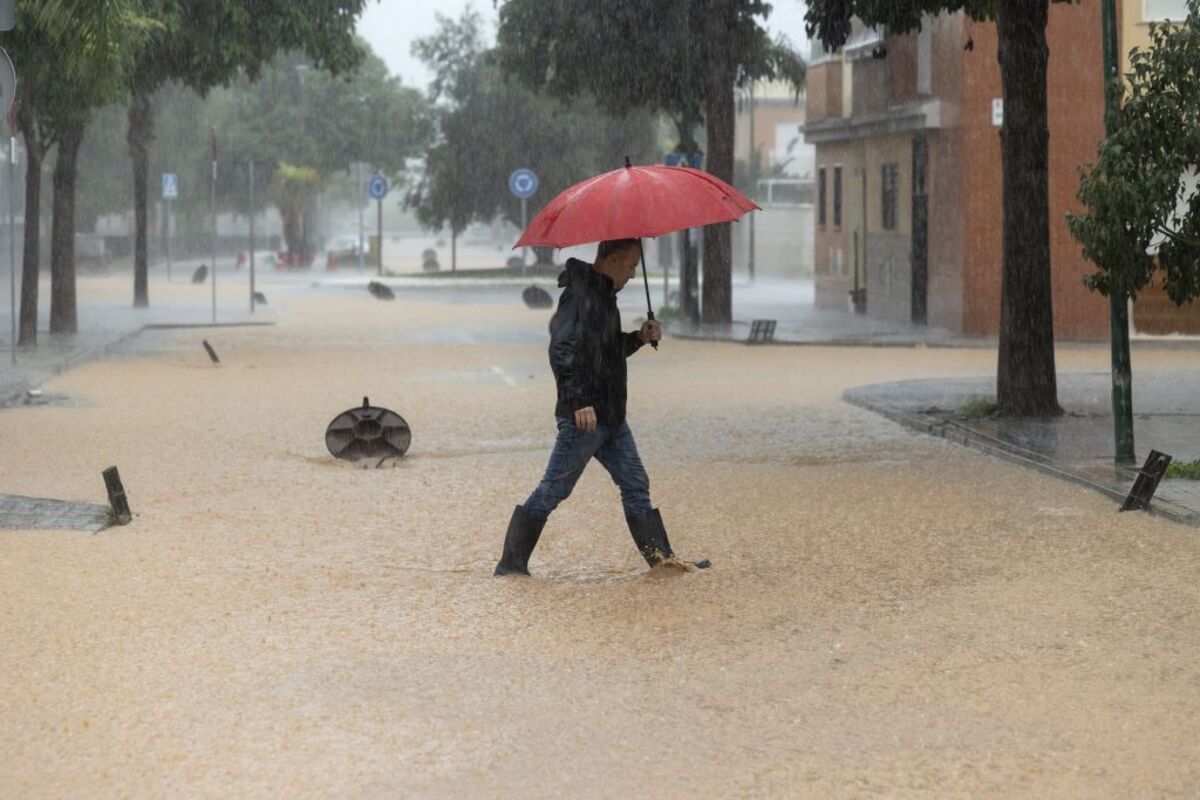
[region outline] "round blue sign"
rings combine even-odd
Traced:
[[[368,191],[373,199],[380,200],[386,196],[388,192],[388,185],[387,181],[382,175],[376,174],[370,180],[368,184]]]
[[[535,194],[539,186],[539,182],[535,173],[531,169],[522,168],[513,172],[509,179],[509,187],[511,192],[518,198],[525,199],[530,197]]]

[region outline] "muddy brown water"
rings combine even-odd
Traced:
[[[1198,531],[1142,515],[1119,515],[1104,497],[908,431],[838,400],[848,385],[921,376],[987,374],[996,356],[987,351],[762,348],[669,341],[631,362],[631,420],[677,551],[713,559],[711,571],[684,575],[648,574],[631,545],[612,481],[595,465],[549,524],[526,580],[491,578],[508,514],[539,478],[553,434],[553,392],[542,345],[511,334],[492,344],[419,342],[419,330],[464,320],[514,332],[543,331],[549,311],[376,301],[365,295],[291,296],[276,328],[145,334],[127,353],[65,373],[45,388],[79,403],[0,411],[0,486],[10,493],[99,500],[101,468],[118,463],[137,517],[133,525],[92,536],[21,532],[0,535],[0,796],[529,797],[1193,795],[1199,790]],[[410,455],[392,469],[353,469],[327,456],[324,425],[364,396],[403,414],[415,431]],[[1195,353],[1138,351],[1135,370],[1197,365]],[[1103,349],[1063,348],[1062,370],[1105,369]],[[213,341],[223,364],[210,368],[198,339]]]

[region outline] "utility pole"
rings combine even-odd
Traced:
[[[1109,285],[1110,312],[1112,399],[1116,464],[1136,464],[1133,427],[1131,359],[1129,333],[1129,295],[1124,285]],[[1115,116],[1117,96],[1113,90],[1112,82],[1120,78],[1117,36],[1116,0],[1102,0],[1102,33],[1103,45],[1106,137],[1115,134]]]
[[[217,239],[217,219],[216,196],[217,172],[217,140],[216,125],[210,127],[211,159],[211,180],[210,207],[212,219],[211,260],[212,314],[212,323],[217,323],[217,263],[216,259]]]
[[[248,165],[249,203],[249,258],[250,280],[250,310],[252,314],[256,311],[255,291],[256,287],[255,278],[255,215],[256,211],[254,197],[254,163],[252,159]]]

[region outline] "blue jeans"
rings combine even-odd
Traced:
[[[576,427],[573,420],[557,417],[558,434],[544,477],[523,506],[524,511],[533,517],[546,518],[564,500],[569,496],[588,463],[594,457],[605,467],[620,490],[622,502],[627,517],[648,513],[652,508],[649,491],[649,479],[639,456],[631,430],[625,422],[615,427],[599,426],[593,431],[584,431]]]

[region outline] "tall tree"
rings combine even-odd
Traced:
[[[432,131],[424,99],[418,90],[403,85],[399,79],[389,74],[385,64],[361,41],[365,56],[352,72],[336,76],[318,68],[300,52],[283,53],[264,68],[256,81],[244,78],[213,94],[211,104],[222,131],[226,160],[242,163],[252,160],[261,167],[256,172],[270,189],[256,193],[262,199],[287,197],[280,209],[303,219],[309,217],[316,186],[354,161],[364,161],[391,177],[401,175],[409,159],[418,156],[428,142]],[[290,252],[299,253],[302,238],[289,236],[287,242]],[[244,188],[226,185],[218,187],[244,196]],[[287,171],[272,188],[272,171]],[[310,171],[314,174],[298,181],[297,169]]]
[[[976,20],[995,19],[998,33],[998,57],[1003,89],[1004,116],[1001,134],[1003,203],[1002,218],[1003,261],[997,393],[1001,413],[1014,416],[1050,416],[1062,413],[1057,401],[1049,238],[1047,87],[1048,50],[1046,28],[1050,2],[1072,2],[1065,0],[810,0],[806,14],[808,34],[818,36],[828,49],[840,48],[849,36],[851,20],[855,15],[869,26],[883,26],[890,34],[919,30],[923,15],[962,10]]]
[[[367,0],[140,0],[158,25],[139,52],[129,76],[130,95],[128,141],[133,168],[135,208],[134,306],[145,306],[149,303],[147,278],[148,174],[149,154],[154,138],[153,94],[167,81],[176,80],[203,94],[220,85],[227,85],[242,72],[253,79],[280,51],[303,50],[315,66],[341,73],[357,66],[363,53],[354,35],[354,25]]]
[[[772,40],[761,24],[772,8],[761,0],[680,0],[674,3],[647,3],[640,0],[611,0],[602,4],[589,0],[508,0],[501,6],[498,49],[501,66],[531,87],[566,99],[592,94],[605,109],[622,114],[634,109],[649,109],[670,114],[680,129],[680,140],[686,150],[692,146],[691,125],[699,107],[706,110],[709,172],[730,183],[734,179],[734,89],[754,80],[783,78],[799,89],[805,82],[805,64],[784,39]],[[732,255],[729,223],[705,228],[703,320],[715,323],[731,322]]]
[[[653,155],[654,139],[651,116],[646,112],[605,113],[587,93],[565,102],[538,96],[519,84],[506,80],[496,63],[495,53],[483,47],[480,15],[468,9],[458,20],[439,16],[439,32],[414,43],[414,53],[427,64],[433,75],[428,94],[435,107],[437,139],[427,152],[422,176],[405,199],[423,225],[436,229],[448,224],[453,239],[473,220],[489,222],[498,215],[519,223],[521,203],[507,189],[508,176],[516,167],[530,167],[540,176],[539,198],[545,200],[590,175],[618,167],[626,155],[639,160]]]
[[[20,80],[15,115],[28,150],[20,339],[24,345],[36,344],[39,262],[41,165],[50,147],[59,144],[54,183],[54,218],[51,255],[51,332],[76,332],[74,252],[74,166],[82,136],[92,110],[120,96],[129,54],[152,24],[138,13],[133,0],[28,0],[17,5],[17,27],[3,40],[11,47]]]

